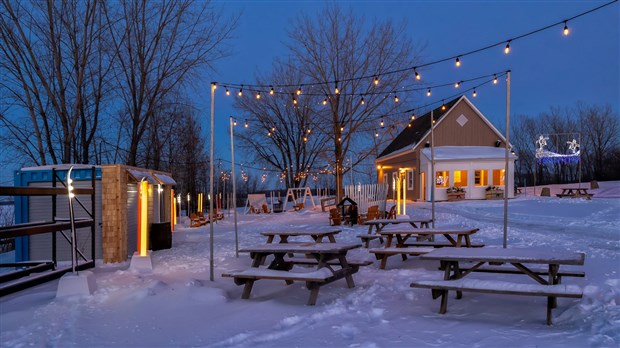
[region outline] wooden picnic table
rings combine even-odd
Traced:
[[[562,192],[563,193],[555,195],[558,197],[563,198],[565,197],[574,198],[584,197],[590,200],[593,195],[593,194],[588,193],[587,189],[585,188],[572,188],[568,187],[570,188],[562,188]]]
[[[438,247],[454,247],[458,248],[463,247],[480,247],[484,244],[472,244],[470,236],[476,233],[479,229],[475,228],[453,229],[455,228],[420,228],[415,230],[403,231],[382,231],[378,233],[387,239],[384,248],[376,248],[368,250],[381,260],[380,268],[385,269],[388,257],[399,254],[402,256],[403,261],[407,260],[407,255],[422,255],[427,253]],[[435,242],[433,236],[440,235],[446,239],[446,242]],[[408,238],[415,237],[416,241],[410,243]]]
[[[440,314],[447,312],[447,296],[449,290],[456,291],[458,300],[462,297],[462,291],[502,294],[544,296],[548,297],[547,306],[547,325],[552,323],[551,310],[557,306],[557,297],[581,298],[583,293],[580,287],[576,285],[566,285],[560,284],[561,274],[559,265],[583,265],[585,257],[583,253],[531,248],[443,248],[434,250],[419,257],[425,260],[439,260],[444,273],[444,280],[424,280],[412,282],[411,287],[418,288],[430,288],[434,299],[441,296]],[[484,279],[465,278],[472,273],[485,268],[485,264],[489,265],[486,271],[493,273],[525,275],[534,280],[536,284]],[[536,264],[547,267],[547,271],[540,271],[535,269]],[[584,276],[584,273],[566,273],[572,276]],[[473,263],[473,266],[461,267],[462,263]],[[498,267],[496,265],[505,265],[510,268]],[[540,274],[549,276],[545,280]]]
[[[267,243],[273,243],[275,236],[279,237],[279,243],[287,243],[289,237],[308,236],[312,238],[315,242],[319,243],[323,241],[323,238],[327,237],[330,243],[336,243],[335,235],[342,231],[339,229],[329,229],[327,230],[291,230],[273,231],[269,231],[261,232],[261,236],[262,235],[267,237]]]
[[[271,243],[244,248],[239,251],[250,253],[252,260],[251,268],[241,271],[236,271],[222,274],[223,277],[233,277],[236,285],[245,285],[242,294],[242,299],[248,299],[255,281],[261,279],[284,280],[287,284],[291,284],[295,281],[305,281],[310,294],[307,305],[315,305],[320,287],[345,277],[349,289],[355,286],[352,275],[358,271],[360,264],[348,261],[346,255],[349,250],[361,247],[360,244],[326,243]],[[294,269],[295,262],[284,258],[288,253],[301,253],[312,256],[315,260],[315,267],[311,272],[306,271],[302,272]],[[268,267],[260,267],[261,262],[266,256],[274,254],[274,259]]]
[[[357,236],[364,242],[364,247],[368,248],[370,240],[379,238],[382,244],[383,241],[379,233],[383,230],[383,228],[390,224],[396,225],[398,224],[409,223],[412,227],[417,228],[421,227],[428,228],[433,219],[373,219],[373,220],[364,221],[363,225],[368,225],[368,231],[367,235],[361,235]],[[373,228],[376,231],[373,235]]]

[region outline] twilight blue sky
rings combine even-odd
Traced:
[[[502,46],[462,58],[462,66],[456,69],[453,62],[445,62],[421,70],[426,84],[435,85],[457,81],[508,69],[512,69],[511,98],[511,117],[525,114],[536,115],[554,106],[573,107],[577,101],[600,104],[609,103],[618,114],[620,95],[619,50],[620,6],[617,2],[600,10],[568,22],[571,34],[565,38],[562,34],[563,25],[511,42],[511,53],[505,56]],[[406,21],[408,34],[416,45],[424,46],[423,57],[426,62],[453,56],[511,38],[565,19],[608,2],[604,1],[335,1],[346,9],[351,8],[370,22],[374,17],[381,20],[389,18],[395,22]],[[252,84],[256,72],[269,73],[273,59],[286,56],[287,32],[300,12],[318,16],[325,7],[326,1],[260,1],[214,1],[228,13],[241,12],[240,25],[232,42],[234,55],[216,64],[217,71],[204,83],[205,89],[199,95],[203,129],[207,135],[210,109],[209,81]],[[496,86],[488,85],[478,89],[478,97],[469,99],[499,128],[503,130],[505,123],[506,91],[504,82]],[[217,89],[215,109],[216,157],[230,159],[230,147],[228,125],[230,115],[238,115],[232,107],[234,96],[225,97],[222,89]],[[453,86],[433,90],[432,98],[418,97],[423,102],[440,100],[456,93]]]

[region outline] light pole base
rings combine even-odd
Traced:
[[[90,271],[81,271],[77,274],[73,273],[67,273],[62,276],[59,281],[56,298],[76,296],[90,296],[96,289],[96,282],[94,274]]]
[[[153,269],[152,263],[149,251],[146,256],[140,256],[137,251],[132,256],[129,269],[136,272],[141,273],[152,273]]]

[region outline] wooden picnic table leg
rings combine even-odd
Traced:
[[[242,294],[242,299],[249,299],[250,295],[254,282],[255,281],[251,279],[247,279],[249,280],[246,280]]]
[[[464,238],[465,238],[466,246],[467,247],[471,247],[471,242],[470,237],[469,235],[465,235]]]
[[[389,255],[389,254],[385,253],[382,257],[380,265],[380,269],[385,269]],[[387,238],[385,248],[387,248],[391,246],[392,244],[393,234],[389,234]]]
[[[330,234],[329,236],[328,234],[328,240],[332,243],[336,243],[335,236]]]
[[[308,300],[307,305],[315,305],[317,300],[320,287],[320,284],[316,282],[306,282],[306,286],[310,291],[309,299]]]
[[[341,269],[346,269],[350,268],[350,267],[348,263],[344,254],[342,254],[338,256],[338,261],[339,259]],[[344,277],[347,283],[348,288],[354,288],[355,284],[351,274],[348,275]]]
[[[457,245],[457,241],[454,240],[450,235],[446,233],[447,234],[443,234],[446,239],[454,246],[456,247],[461,245]]]

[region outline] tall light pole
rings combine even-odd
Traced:
[[[217,85],[214,81],[211,84],[211,97],[210,120],[210,158],[209,181],[209,197],[213,197],[213,191],[214,169],[213,163],[214,153],[214,112],[215,104],[214,95]],[[214,282],[214,243],[213,239],[214,235],[213,219],[212,215],[213,211],[213,201],[211,198],[209,201],[210,227],[210,280]]]
[[[238,237],[237,220],[236,197],[236,191],[235,168],[234,145],[233,129],[234,123],[233,118],[234,117],[230,116],[230,122],[231,152],[231,156],[232,168],[231,173],[232,177],[233,199],[233,212],[234,216],[235,236],[235,247],[236,257],[239,257],[238,248]]]
[[[511,72],[512,71],[508,70],[506,76],[506,110],[505,151],[505,161],[504,184],[504,210],[503,233],[503,248],[507,248],[508,220],[508,192],[509,170],[509,162],[510,142],[509,138],[510,132],[510,86]]]
[[[434,111],[432,108],[431,113],[431,158],[431,193],[432,215],[431,220],[432,228],[435,228],[435,190],[436,180],[435,168],[434,145]]]

